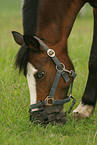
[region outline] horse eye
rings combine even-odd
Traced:
[[[39,72],[34,75],[34,76],[36,79],[40,79],[44,77],[45,73],[44,71],[40,72]]]

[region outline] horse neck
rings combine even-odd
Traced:
[[[39,14],[40,14],[38,22],[36,35],[41,38],[43,38],[47,45],[54,48],[56,45],[56,49],[59,48],[60,48],[60,52],[61,51],[64,49],[65,52],[67,52],[67,40],[72,28],[73,24],[78,13],[83,4],[83,1],[81,0],[75,0],[71,1],[71,0],[66,1],[62,0],[64,1],[60,3],[60,1],[56,0],[56,4],[55,1],[52,1],[51,4],[52,2],[51,6],[49,1],[45,0],[42,6],[41,10]],[[61,6],[61,10],[60,8]]]

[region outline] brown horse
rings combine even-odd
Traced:
[[[97,64],[96,66],[97,58],[97,48],[96,50],[97,44],[97,0],[38,0],[23,0],[23,26],[24,34],[23,36],[17,32],[13,32],[14,39],[21,47],[17,55],[16,64],[19,68],[19,69],[24,71],[24,75],[27,76],[28,83],[30,92],[31,103],[30,110],[30,120],[37,118],[38,122],[45,123],[53,122],[65,123],[66,119],[63,110],[63,104],[69,101],[71,97],[73,81],[75,77],[74,68],[72,63],[68,55],[67,41],[71,31],[73,25],[75,20],[78,13],[85,3],[89,2],[89,4],[93,7],[94,19],[94,33],[89,64],[89,74],[87,83],[85,91],[82,98],[81,102],[77,108],[73,112],[73,116],[80,118],[86,117],[90,117],[94,109],[96,104],[97,92]],[[68,88],[71,83],[71,88],[69,97],[67,97]]]

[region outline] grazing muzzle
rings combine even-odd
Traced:
[[[33,36],[40,44],[44,49],[47,53],[48,56],[52,59],[56,66],[56,70],[57,72],[51,89],[49,94],[45,99],[44,101],[40,101],[37,103],[30,105],[29,114],[30,112],[30,121],[34,121],[34,122],[43,124],[44,125],[48,125],[46,124],[51,123],[53,125],[54,123],[59,124],[64,124],[66,121],[66,112],[63,111],[63,105],[68,102],[72,99],[73,99],[73,101],[69,111],[68,112],[70,113],[72,108],[76,101],[75,100],[72,96],[72,93],[73,83],[76,76],[76,73],[72,70],[70,70],[70,71],[66,69],[64,64],[59,61],[55,54],[55,51],[53,49],[49,49],[47,45],[41,40],[38,37],[34,36]],[[61,75],[66,83],[69,82],[69,78],[68,75],[72,78],[71,88],[70,91],[70,95],[65,98],[67,99],[59,100],[55,100],[54,97],[55,92],[59,82]],[[39,79],[40,79],[44,76],[45,72],[39,72],[34,76]],[[68,74],[67,76],[67,72]]]
[[[30,112],[30,121],[32,121],[38,124],[39,123],[43,124],[41,125],[46,125],[50,123],[51,124],[53,125],[56,124],[58,125],[65,124],[67,120],[66,118],[66,114],[63,110],[63,105],[56,105],[49,107],[45,107],[47,108],[43,107],[43,105],[41,101],[39,103],[38,101],[38,105],[37,103],[39,109],[36,111]]]

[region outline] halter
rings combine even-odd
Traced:
[[[76,76],[76,73],[72,70],[70,70],[70,71],[66,69],[64,64],[59,61],[55,54],[55,51],[54,50],[49,48],[42,40],[35,36],[33,36],[40,44],[44,49],[47,53],[47,54],[53,61],[55,63],[57,72],[55,78],[51,89],[49,94],[45,99],[44,101],[40,101],[37,103],[30,105],[30,107],[29,111],[30,113],[32,109],[38,109],[36,108],[40,109],[40,105],[42,107],[46,107],[46,106],[50,107],[54,105],[62,105],[70,101],[70,99],[73,99],[73,101],[69,111],[70,114],[71,110],[73,107],[76,101],[72,96],[73,83]],[[68,73],[70,77],[74,78],[73,79],[71,85],[70,93],[69,97],[65,98],[67,99],[59,100],[55,100],[54,97],[55,92],[59,82],[60,77],[62,76],[65,82],[69,82],[69,78],[67,74],[65,73]]]

